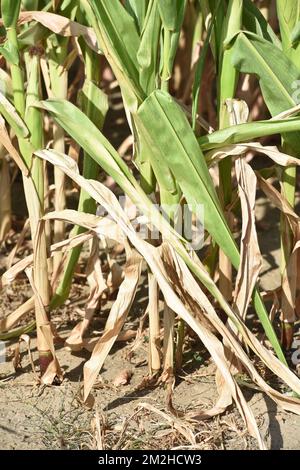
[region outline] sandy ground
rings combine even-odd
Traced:
[[[71,355],[62,348],[57,353],[60,364],[65,370],[65,379],[60,386],[42,388],[36,385],[26,356],[23,361],[23,371],[16,375],[10,362],[0,366],[0,406],[1,449],[76,449],[99,448],[99,441],[95,427],[95,418],[99,421],[102,432],[102,444],[104,448],[135,449],[161,449],[192,445],[192,441],[175,429],[165,418],[144,408],[143,404],[149,404],[160,410],[165,410],[165,402],[166,392],[162,386],[140,390],[136,389],[148,371],[145,365],[136,367],[135,364],[141,363],[146,353],[144,343],[134,358],[135,365],[126,358],[128,347],[113,350],[109,356],[94,390],[95,404],[91,411],[81,404],[77,397],[79,391],[83,362],[89,355],[84,353]],[[243,388],[246,397],[255,415],[263,436],[269,448],[276,449],[300,449],[300,417],[280,411],[273,402],[262,394]],[[221,416],[195,425],[184,419],[180,421],[196,439],[198,449],[257,449],[256,441],[249,437],[237,411],[234,407]],[[206,362],[198,367],[194,364],[181,373],[174,390],[174,404],[178,410],[186,412],[201,410],[211,407],[217,397],[213,374],[214,366]],[[130,384],[117,389],[112,382],[125,368],[134,371]]]

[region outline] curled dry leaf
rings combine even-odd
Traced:
[[[255,368],[245,352],[241,344],[232,333],[220,319],[211,303],[204,294],[181,258],[165,243],[162,248],[167,269],[168,275],[176,285],[178,290],[188,302],[189,307],[196,313],[198,311],[197,317],[203,321],[203,319],[213,324],[214,328],[220,333],[235,354],[240,360],[254,382],[278,404],[287,410],[300,415],[300,400],[296,398],[287,397],[271,387],[264,381]],[[256,337],[247,327],[239,316],[232,309],[230,319],[238,330],[245,342],[253,351],[279,378],[283,380],[298,394],[300,390],[300,383],[297,377],[268,350],[264,347]],[[186,295],[181,292],[187,291]]]
[[[255,225],[255,204],[257,180],[254,172],[248,163],[240,157],[235,162],[235,168],[242,213],[242,229],[240,247],[240,262],[236,279],[234,297],[234,303],[240,316],[245,319],[247,311],[258,277],[261,267],[261,255],[259,247]],[[238,100],[226,100],[231,125],[240,124],[247,121],[249,115],[249,111],[246,103]]]
[[[21,24],[27,23],[34,20],[41,24],[50,30],[54,33],[66,37],[75,37],[82,36],[85,40],[89,47],[90,47],[97,52],[99,52],[99,48],[97,44],[97,39],[95,34],[92,28],[84,26],[65,17],[60,15],[48,12],[42,11],[22,11],[19,16],[18,23]],[[3,25],[3,21],[0,19],[0,24]]]
[[[260,188],[268,198],[282,213],[286,217],[289,222],[291,228],[294,233],[298,228],[300,221],[300,219],[284,196],[271,184],[258,173],[260,172],[256,172],[257,180]]]
[[[86,304],[84,318],[72,331],[66,341],[66,346],[77,351],[84,348],[83,337],[89,326],[102,295],[107,288],[106,282],[103,277],[101,266],[101,262],[99,254],[99,240],[95,236],[91,242],[91,250],[87,268],[87,279],[90,289],[88,298]]]
[[[277,164],[285,167],[294,165],[299,166],[300,162],[298,158],[293,157],[278,150],[277,146],[264,146],[257,142],[252,142],[250,143],[243,143],[230,145],[226,145],[211,151],[207,152],[205,156],[207,162],[209,166],[215,165],[225,158],[230,156],[233,157],[244,155],[248,152],[253,152],[266,155],[270,158]]]
[[[27,268],[25,271],[28,278],[35,297],[35,306],[37,303],[39,308],[38,312],[40,316],[39,322],[36,327],[39,328],[42,336],[46,345],[47,345],[52,356],[52,360],[48,365],[46,370],[43,374],[41,378],[41,382],[45,385],[52,385],[54,382],[54,380],[62,381],[63,377],[63,373],[61,369],[55,352],[53,340],[53,332],[43,301],[36,288],[31,268]],[[39,243],[39,233],[36,239],[36,243]]]
[[[26,315],[34,308],[34,297],[32,297],[29,299],[21,305],[14,311],[7,316],[1,319],[0,322],[0,332],[8,331]]]

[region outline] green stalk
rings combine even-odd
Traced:
[[[31,134],[30,143],[22,138],[18,139],[21,153],[27,165],[31,170],[30,176],[23,175],[23,181],[26,200],[29,213],[32,240],[34,245],[37,226],[43,214],[43,193],[44,189],[43,178],[43,164],[37,157],[32,157],[31,148],[35,150],[41,148],[43,143],[43,128],[41,111],[31,106],[35,102],[40,100],[39,58],[34,55],[27,57],[30,62],[29,67],[30,73],[27,86],[27,101],[24,84],[23,73],[21,68],[16,26],[20,8],[20,1],[11,1],[3,0],[1,4],[1,12],[7,32],[7,38],[11,46],[15,51],[18,58],[17,62],[11,64],[11,73],[14,103],[16,109],[24,120]],[[34,247],[34,256],[33,275],[35,286],[45,308],[41,307],[39,300],[35,298],[35,310],[37,329],[37,339],[41,374],[43,375],[52,359],[52,355],[48,344],[40,327],[49,325],[49,321],[45,312],[49,303],[49,285],[47,267],[47,260],[46,239],[44,233],[42,233],[37,253]]]
[[[171,31],[165,27],[164,31],[163,48],[163,67],[161,79],[161,89],[165,91],[168,91],[169,85],[169,81],[170,77],[169,72],[169,58],[171,43]]]
[[[48,278],[47,245],[46,234],[44,229],[40,235],[39,245],[35,248],[36,234],[39,221],[44,216],[44,172],[43,163],[37,157],[32,157],[31,166],[31,178],[24,177],[24,187],[26,200],[29,213],[34,252],[33,277],[36,289],[44,307],[41,307],[39,300],[36,298],[35,307],[37,330],[37,336],[41,373],[46,372],[48,366],[53,359],[51,351],[48,343],[41,328],[49,327],[49,319],[46,313],[49,305],[50,293],[50,287]],[[39,149],[43,147],[43,122],[42,113],[32,105],[40,100],[40,65],[38,55],[29,55],[27,59],[30,72],[27,85],[27,93],[25,121],[31,134],[30,141],[34,149]]]
[[[56,308],[64,303],[67,298],[68,298],[75,269],[82,249],[82,245],[80,245],[71,251],[66,262],[66,265],[63,276],[55,293],[50,304],[50,309]],[[97,86],[100,84],[100,76],[99,57],[87,47],[85,49],[85,64],[86,78]],[[87,179],[96,179],[99,169],[98,164],[89,155],[86,151],[84,151],[83,164],[83,176]],[[78,206],[78,211],[95,214],[96,210],[96,202],[81,188]],[[90,118],[94,123],[99,125],[99,118],[96,114],[93,104],[93,96],[91,93],[84,102],[83,105],[83,110],[86,116]],[[72,236],[76,236],[85,231],[84,227],[76,226],[72,232]]]
[[[236,91],[238,76],[239,72],[233,66],[231,60],[232,53],[228,46],[228,42],[233,35],[241,29],[242,23],[242,8],[243,4],[242,0],[230,0],[229,3],[223,27],[222,38],[222,44],[224,51],[221,47],[220,54],[219,87],[218,107],[219,111],[219,128],[222,129],[230,126],[226,104],[226,100],[234,98]],[[224,211],[231,204],[232,198],[232,183],[231,179],[232,163],[231,158],[227,158],[219,163],[220,187],[220,193],[222,200]],[[232,294],[232,273],[231,262],[221,250],[219,260],[220,282],[220,288],[227,300],[231,300]],[[230,228],[230,221],[228,215],[227,220]]]
[[[238,77],[238,72],[233,66],[231,60],[232,53],[230,48],[228,48],[228,42],[235,33],[241,29],[242,23],[242,0],[230,0],[227,11],[223,27],[222,40],[223,47],[220,51],[219,84],[218,109],[219,109],[219,128],[221,129],[229,127],[230,123],[229,123],[227,110],[225,102],[228,99],[233,99],[235,96]],[[220,184],[223,197],[224,207],[225,207],[231,203],[232,192],[231,175],[231,159],[227,158],[219,164],[220,176]]]
[[[13,86],[13,90],[14,104],[16,109],[19,113],[21,117],[25,117],[25,95],[24,86],[23,73],[21,68],[19,64],[11,64],[11,74]],[[7,30],[7,35],[8,41],[10,41],[13,46],[17,48],[18,47],[17,34],[16,28],[12,27]]]

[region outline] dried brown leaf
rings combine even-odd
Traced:
[[[21,11],[19,17],[18,24],[22,24],[30,22],[34,20],[41,24],[45,27],[49,29],[54,33],[66,37],[75,37],[82,36],[90,47],[97,52],[99,52],[99,48],[97,44],[97,39],[95,34],[92,28],[84,26],[76,22],[69,20],[68,18],[61,15],[43,11]],[[0,25],[3,25],[3,21],[0,19]]]

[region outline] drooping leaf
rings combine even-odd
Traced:
[[[139,108],[138,115],[144,125],[144,130],[147,134],[149,144],[153,147],[161,149],[158,155],[161,161],[165,161],[175,178],[189,204],[194,208],[201,203],[204,207],[204,226],[232,261],[237,265],[239,261],[238,252],[224,216],[223,212],[204,158],[193,132],[183,111],[174,101],[168,93],[156,90],[152,93]]]
[[[201,203],[204,213],[204,227],[228,257],[234,266],[238,268],[240,259],[238,250],[225,218],[202,152],[199,147],[195,136],[182,109],[175,102],[168,93],[157,90],[148,97],[139,109],[138,114],[144,124],[144,128],[148,135],[148,143],[152,142],[152,147],[158,146],[167,164],[187,201],[191,206],[191,210],[195,210]],[[278,355],[285,361],[277,338],[269,319],[265,308],[257,289],[255,289],[253,295],[253,302],[260,320]]]

